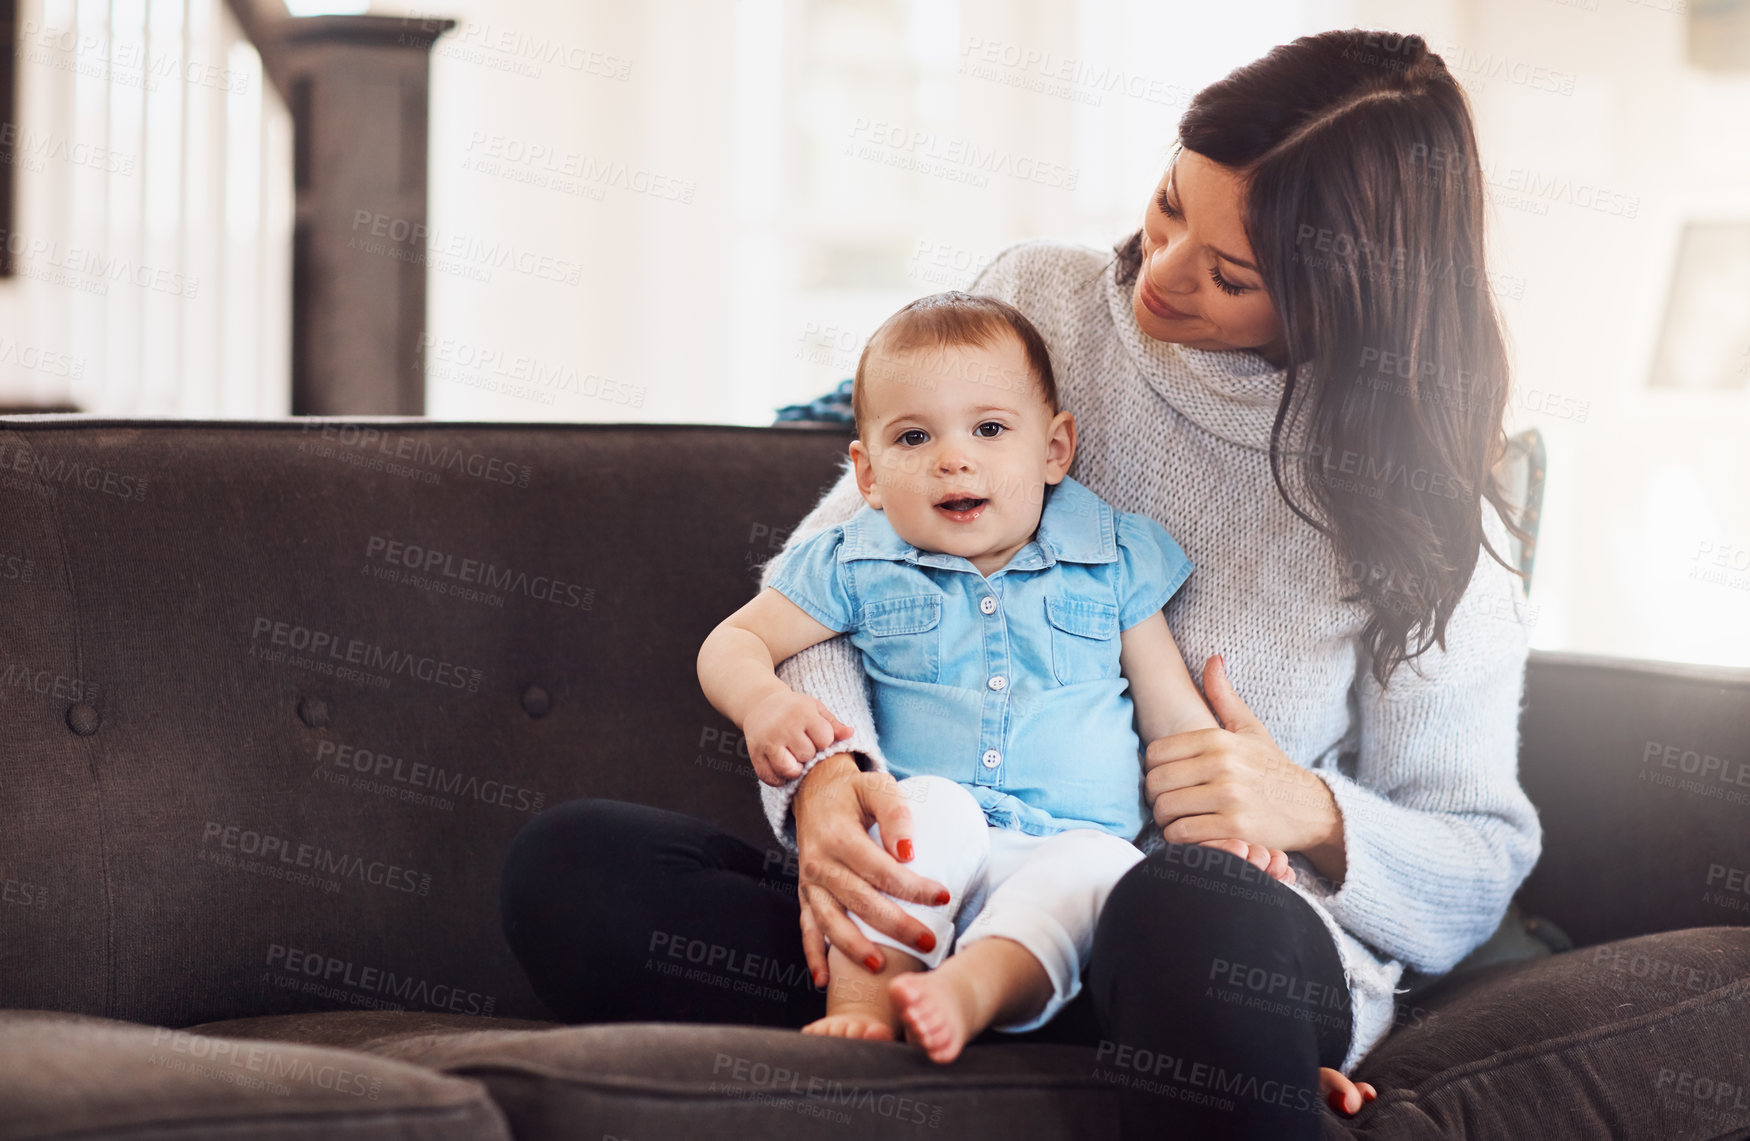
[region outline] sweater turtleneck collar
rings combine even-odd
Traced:
[[[1240,446],[1267,451],[1270,434],[1285,383],[1286,369],[1276,368],[1252,350],[1207,351],[1152,338],[1142,331],[1135,318],[1131,290],[1117,283],[1117,262],[1102,277],[1107,303],[1120,341],[1140,376],[1178,411],[1210,433]]]

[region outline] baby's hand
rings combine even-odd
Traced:
[[[775,694],[756,705],[748,715],[743,727],[749,754],[760,780],[768,785],[779,786],[802,775],[804,765],[820,749],[851,736],[854,731],[841,722],[816,698],[786,690]]]
[[[1268,875],[1285,884],[1296,883],[1296,872],[1289,866],[1286,852],[1236,839],[1203,841],[1204,846],[1219,848],[1243,859],[1264,871]]]

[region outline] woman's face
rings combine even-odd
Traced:
[[[1254,349],[1279,367],[1286,359],[1279,319],[1264,289],[1244,228],[1245,187],[1240,175],[1190,150],[1182,149],[1146,208],[1142,237],[1142,261],[1133,294],[1133,307],[1140,329],[1152,338],[1206,350]]]

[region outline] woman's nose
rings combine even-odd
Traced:
[[[1181,252],[1187,245],[1183,242],[1163,242],[1152,250],[1143,263],[1142,271],[1155,291],[1162,294],[1173,293],[1184,294],[1194,291],[1196,283],[1189,264]]]

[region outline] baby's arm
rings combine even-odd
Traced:
[[[815,619],[780,592],[768,587],[717,626],[702,645],[697,662],[698,676],[706,697],[717,710],[734,721],[746,737],[749,755],[761,780],[768,784],[782,783],[779,766],[808,761],[820,749],[853,733],[815,698],[795,692],[775,675],[776,664],[839,633]]]
[[[1145,743],[1178,733],[1220,727],[1193,681],[1161,610],[1121,633],[1121,671],[1127,679],[1135,709],[1139,735]]]
[[[1145,744],[1178,733],[1221,728],[1191,677],[1162,612],[1157,610],[1148,618],[1121,632],[1121,670],[1127,679],[1135,707],[1139,735]],[[1296,875],[1288,865],[1286,854],[1235,838],[1204,842],[1247,860],[1286,884],[1295,882]]]

